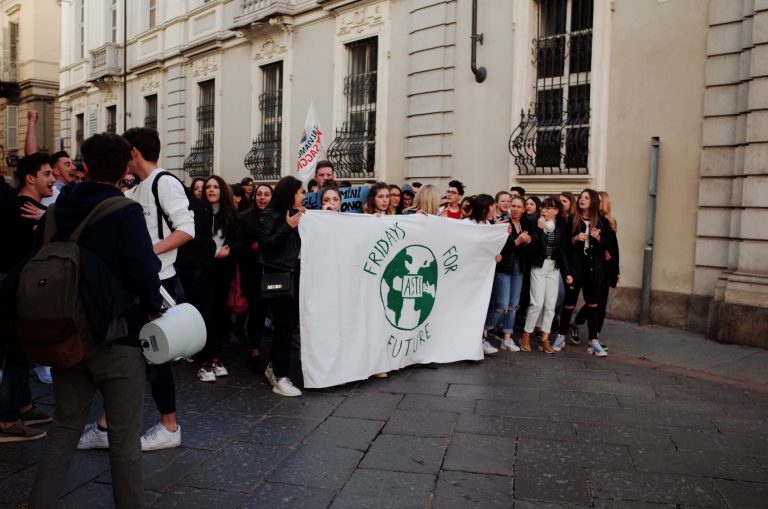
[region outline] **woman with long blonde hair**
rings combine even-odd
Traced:
[[[403,214],[422,213],[432,215],[438,215],[441,197],[439,190],[434,186],[429,184],[423,186],[416,195],[414,199],[413,205],[403,210]]]

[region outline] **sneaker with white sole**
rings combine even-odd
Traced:
[[[50,423],[53,419],[51,415],[45,412],[35,405],[33,404],[30,409],[20,414],[20,419],[24,425],[41,424]]]
[[[210,383],[211,382],[216,382],[216,375],[211,365],[206,364],[201,366],[197,373],[198,379],[202,382]]]
[[[278,379],[273,387],[273,392],[276,394],[287,397],[294,397],[301,396],[302,392],[297,388],[296,388],[288,377],[283,377]]]
[[[0,443],[7,443],[29,441],[44,438],[47,433],[43,430],[37,429],[26,425],[20,420],[19,420],[8,428],[0,428]]]
[[[273,387],[277,384],[277,381],[274,375],[271,362],[269,363],[266,368],[264,373],[266,378]]]
[[[162,423],[158,423],[145,432],[141,437],[141,443],[142,451],[152,451],[179,447],[181,444],[181,429],[178,424],[175,432],[170,432]]]
[[[597,357],[606,357],[608,354],[602,347],[598,341],[596,341],[591,343],[589,349],[588,347],[588,352],[593,355]]]
[[[573,323],[572,322],[569,326],[569,332],[571,344],[578,345],[581,343],[579,336],[579,327],[577,326]]]
[[[78,442],[77,449],[83,450],[86,449],[105,449],[109,448],[108,437],[108,433],[99,429],[97,423],[94,422],[87,425]]]
[[[213,362],[211,366],[216,377],[221,377],[228,376],[228,371],[218,359],[213,359]]]
[[[38,365],[33,369],[39,381],[46,384],[51,384],[54,382],[52,381],[51,368],[47,366]]]
[[[489,355],[494,354],[498,352],[498,349],[492,346],[487,340],[483,339],[482,343],[484,356],[485,355]]]
[[[520,349],[514,342],[511,338],[503,340],[503,341],[501,345],[501,350],[506,350],[512,352],[518,352],[521,350]]]
[[[555,342],[553,343],[552,348],[555,352],[559,352],[564,348],[565,344],[565,339],[562,335],[558,335],[556,338]]]

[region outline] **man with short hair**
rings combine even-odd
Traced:
[[[43,205],[48,206],[57,200],[62,188],[75,182],[76,172],[76,168],[66,151],[59,151],[50,156],[50,165],[56,180],[54,184],[53,194],[50,198],[45,198],[42,202]]]
[[[131,159],[128,165],[129,171],[139,177],[140,183],[125,194],[143,207],[145,221],[155,252],[162,264],[158,274],[162,285],[172,297],[176,297],[177,278],[174,266],[178,248],[195,237],[194,216],[189,207],[189,200],[180,181],[170,176],[158,178],[164,170],[157,165],[161,147],[159,136],[156,129],[142,127],[129,129],[122,136],[131,145]],[[176,420],[176,400],[174,379],[170,363],[148,367],[152,395],[160,414],[160,422],[145,432],[141,439],[142,450],[146,451],[177,447],[181,444],[181,432]],[[81,437],[78,449],[108,448],[107,421],[103,413],[97,422],[89,424]],[[156,189],[161,210],[159,210],[152,190],[154,182],[158,179]],[[160,238],[159,221],[163,221],[164,238]]]
[[[524,188],[519,186],[514,186],[510,188],[510,194],[512,197],[516,196],[525,197],[525,193],[526,193]]]
[[[335,179],[334,172],[334,166],[330,161],[326,160],[322,160],[317,163],[315,170],[315,179],[317,183],[318,189],[322,189],[324,185],[333,183]]]
[[[24,217],[23,207],[31,207],[41,213],[47,208],[40,203],[43,198],[51,196],[54,182],[53,172],[49,164],[49,159],[45,154],[35,153],[19,159],[16,174],[16,178],[19,189],[15,204],[11,208],[2,207],[7,216],[1,217],[6,237],[6,245],[0,252],[0,280],[4,280],[14,267],[32,253],[35,239],[35,228],[38,223],[35,219]],[[11,325],[4,322],[0,337],[0,352],[4,352],[5,358],[3,377],[0,383],[0,443],[32,440],[44,437],[46,432],[29,427],[29,425],[50,422],[52,418],[33,405],[28,379],[29,365],[17,344],[9,340],[10,332],[7,328]]]
[[[457,180],[453,180],[448,183],[448,188],[446,192],[446,204],[441,213],[440,216],[456,219],[462,219],[461,209],[459,204],[464,194],[464,188],[462,183]]]
[[[132,203],[86,226],[77,242],[100,259],[122,287],[137,299],[137,303],[123,315],[127,321],[127,334],[104,344],[103,336],[87,344],[84,360],[72,367],[54,370],[56,409],[44,452],[38,466],[30,497],[30,507],[55,507],[63,490],[79,434],[85,424],[96,390],[100,392],[108,409],[111,484],[116,507],[139,507],[143,506],[142,457],[139,436],[142,422],[145,379],[145,365],[138,335],[141,326],[159,313],[162,303],[159,291],[160,262],[155,254],[145,224],[142,208],[137,203]],[[114,134],[103,133],[95,135],[83,142],[82,153],[89,177],[88,181],[62,194],[53,209],[57,230],[54,241],[68,238],[95,207],[105,200],[122,196],[117,183],[126,172],[131,149],[125,140]],[[42,244],[45,218],[38,227],[37,246]]]

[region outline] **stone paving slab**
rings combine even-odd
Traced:
[[[156,507],[287,507],[294,508],[367,507],[596,508],[639,509],[725,507],[732,509],[768,506],[768,386],[664,363],[665,359],[647,360],[621,355],[622,337],[606,335],[611,354],[603,360],[587,356],[583,347],[569,347],[559,355],[500,353],[479,363],[460,362],[432,369],[416,366],[393,372],[388,379],[373,379],[320,390],[306,390],[301,398],[282,398],[272,393],[263,376],[248,371],[246,346],[233,345],[223,351],[230,376],[210,385],[197,382],[194,365],[181,363],[175,367],[182,448],[146,453],[143,462],[147,504]],[[107,451],[77,451],[62,502],[64,507],[110,507],[112,503]],[[25,501],[45,443],[0,444],[0,509]],[[52,389],[31,379],[32,391],[38,405],[53,404]],[[642,341],[675,341],[675,334],[642,328]],[[145,401],[144,425],[157,423],[156,409],[149,393]],[[101,411],[101,400],[95,397],[90,419]],[[613,321],[611,335],[624,330]],[[740,356],[726,356],[725,361],[736,364]],[[706,349],[710,342],[703,341],[694,348]]]

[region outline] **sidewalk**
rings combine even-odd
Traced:
[[[608,321],[603,339],[609,346],[609,357],[600,359],[587,355],[585,343],[555,355],[500,352],[480,363],[453,363],[434,370],[416,366],[391,373],[389,379],[373,379],[324,390],[307,390],[302,398],[282,398],[273,394],[263,377],[247,371],[245,346],[228,347],[223,358],[231,374],[211,385],[197,382],[194,366],[184,363],[175,366],[182,447],[144,454],[144,487],[147,506],[162,508],[415,508],[650,508],[700,507],[768,508],[768,386],[765,351],[715,343],[696,335],[669,329]],[[80,451],[74,456],[63,500],[64,507],[111,507],[111,480],[107,451]],[[0,445],[0,508],[15,507],[26,499],[45,441]],[[32,387],[38,405],[52,411],[52,390],[34,380]],[[150,397],[145,403],[145,428],[158,420]],[[91,419],[100,413],[100,401],[95,401]]]

